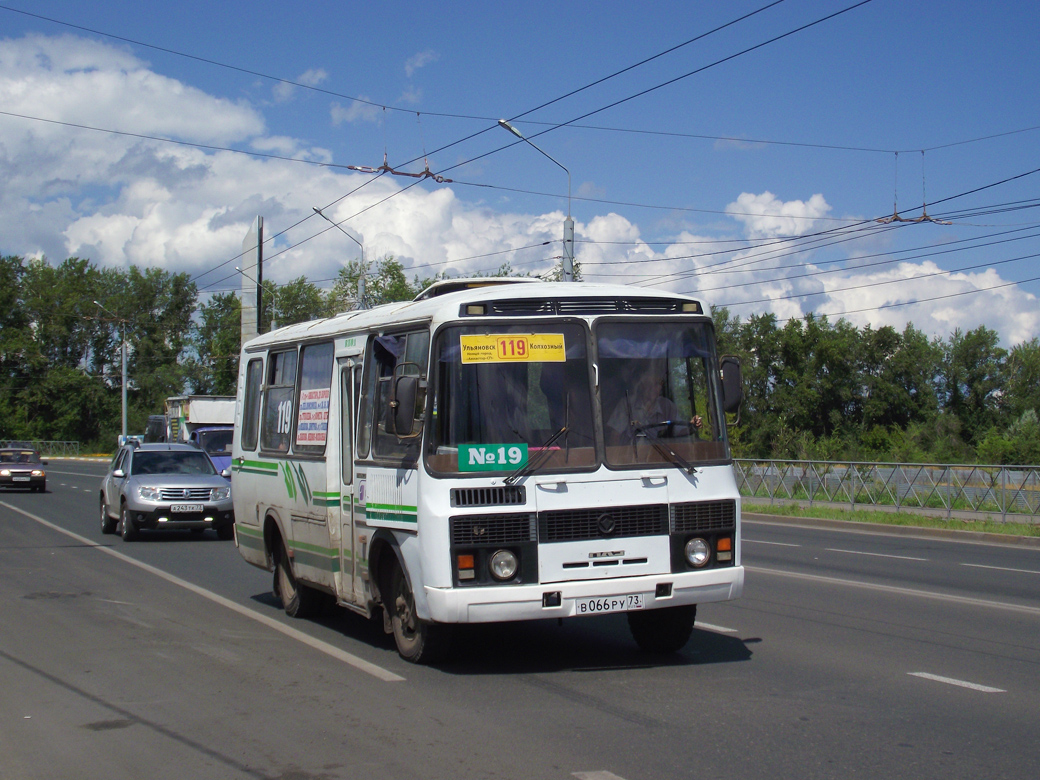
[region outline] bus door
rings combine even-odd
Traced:
[[[332,520],[338,524],[339,550],[339,561],[336,590],[340,600],[352,603],[358,602],[358,593],[355,589],[355,578],[360,574],[356,559],[355,550],[359,547],[356,543],[355,509],[357,505],[354,474],[354,424],[356,414],[355,372],[360,377],[360,365],[350,358],[342,358],[338,361],[337,386],[339,413],[339,428],[333,440],[337,442],[338,458],[329,458],[330,465],[338,460],[338,475],[329,474],[329,485],[338,484],[340,498],[337,510],[330,513]]]

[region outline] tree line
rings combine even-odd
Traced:
[[[745,401],[729,432],[737,457],[920,462],[1040,463],[1040,342],[1035,338],[1004,350],[996,333],[984,327],[930,339],[910,324],[901,332],[891,327],[865,328],[812,315],[780,324],[774,315],[754,315],[743,320],[720,308],[712,312],[721,353],[740,356],[745,380]],[[121,343],[127,341],[128,431],[143,432],[148,415],[160,412],[166,397],[183,393],[230,395],[236,391],[240,334],[240,301],[234,292],[216,293],[200,304],[197,288],[188,274],[154,270],[101,268],[83,258],[70,258],[55,266],[42,259],[4,256],[0,266],[0,439],[78,440],[90,451],[112,452],[121,424]],[[302,277],[282,285],[265,282],[260,320],[263,330],[336,314],[356,306],[362,264],[354,260],[341,269],[333,287],[322,290]],[[401,263],[388,255],[366,269],[366,302],[371,305],[410,299],[439,277],[409,280]],[[492,275],[515,274],[507,264]]]

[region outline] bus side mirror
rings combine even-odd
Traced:
[[[743,398],[742,381],[742,372],[739,360],[736,356],[723,356],[720,361],[722,377],[723,403],[723,410],[728,413],[735,413],[739,408]]]
[[[416,402],[419,382],[418,377],[409,375],[395,377],[390,402],[390,418],[387,422],[392,429],[388,432],[399,437],[408,437],[413,435],[413,428]]]

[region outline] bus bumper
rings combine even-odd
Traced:
[[[614,599],[619,602],[629,596],[641,595],[643,608],[648,609],[731,600],[740,597],[743,588],[744,568],[739,566],[702,571],[624,578],[527,585],[446,589],[426,586],[425,591],[431,620],[444,623],[478,623],[573,617],[583,614],[596,614],[587,611],[584,600],[592,598]]]

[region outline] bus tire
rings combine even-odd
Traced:
[[[275,592],[281,600],[284,610],[290,617],[301,618],[308,618],[317,615],[320,611],[324,601],[322,593],[298,582],[292,571],[291,563],[286,549],[283,544],[277,560],[274,578],[275,582]]]
[[[104,498],[103,495],[100,499],[100,525],[102,534],[114,534],[116,527],[116,520],[110,517],[105,506]]]
[[[629,628],[635,641],[643,651],[654,653],[675,653],[682,649],[691,637],[696,617],[696,605],[685,605],[647,610],[636,610],[627,613]]]
[[[389,580],[389,587],[384,600],[384,609],[389,614],[392,631],[399,654],[404,660],[418,664],[432,664],[445,660],[450,650],[451,638],[451,626],[423,621],[415,614],[414,596],[399,562],[395,560],[392,564]]]

